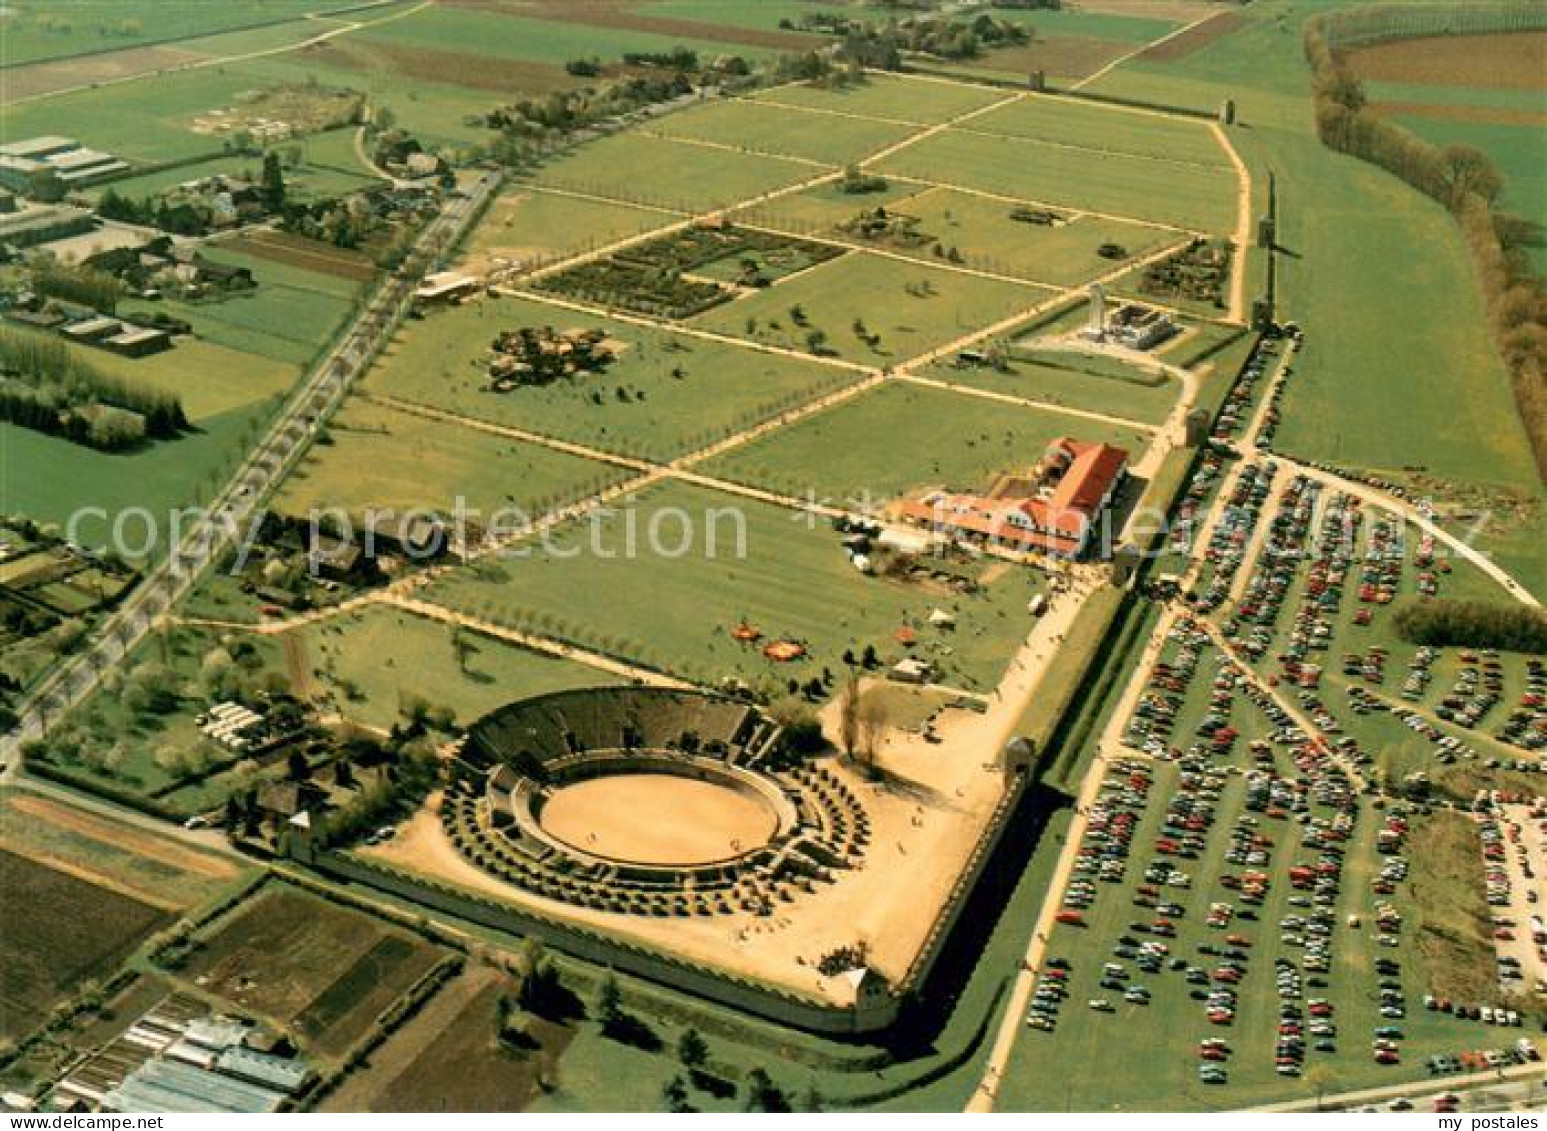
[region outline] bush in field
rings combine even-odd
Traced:
[[[1539,654],[1547,651],[1547,612],[1522,605],[1445,599],[1425,599],[1406,603],[1397,610],[1394,624],[1404,640],[1421,645],[1490,648]]]

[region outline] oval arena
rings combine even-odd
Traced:
[[[783,764],[778,726],[749,704],[702,692],[628,686],[563,692],[508,704],[471,726],[461,761],[466,769],[441,806],[441,820],[455,848],[476,866],[530,892],[597,910],[646,915],[705,915],[748,911],[766,914],[856,863],[869,838],[869,820],[853,792],[825,767]]]

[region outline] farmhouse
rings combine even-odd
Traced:
[[[128,170],[128,164],[112,155],[83,147],[74,139],[57,136],[44,136],[10,142],[0,146],[0,184],[17,192],[33,192],[44,182],[53,181],[67,189],[84,186]]]
[[[474,276],[452,271],[428,274],[415,292],[415,302],[420,305],[429,305],[439,303],[454,303],[473,293],[478,287],[478,281]]]
[[[1087,549],[1099,515],[1108,507],[1125,475],[1128,453],[1123,449],[1102,443],[1086,443],[1065,437],[1051,442],[1040,464],[1027,476],[1004,476],[987,495],[935,492],[903,502],[901,512],[908,520],[970,540],[1063,557],[1077,557]]]

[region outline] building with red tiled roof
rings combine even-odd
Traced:
[[[1053,441],[1032,475],[1007,477],[989,495],[935,491],[900,505],[905,519],[969,540],[996,544],[1012,549],[1073,558],[1085,553],[1101,513],[1109,506],[1126,473],[1128,452],[1104,443],[1086,443],[1065,437]]]

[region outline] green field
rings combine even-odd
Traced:
[[[1547,225],[1547,127],[1547,113],[1539,124],[1490,123],[1446,120],[1420,115],[1398,115],[1394,120],[1419,136],[1439,146],[1470,145],[1479,148],[1490,157],[1504,178],[1505,185],[1501,203],[1505,210],[1525,217],[1540,225]],[[1538,274],[1547,273],[1547,245],[1528,248]]]
[[[531,651],[476,632],[460,630],[395,609],[377,608],[306,628],[304,649],[316,686],[328,693],[342,715],[363,725],[386,729],[400,721],[402,704],[414,697],[452,710],[462,725],[506,702],[554,691],[616,683],[616,677],[596,669]],[[459,658],[459,639],[466,658]]]
[[[617,62],[625,52],[668,52],[680,45],[698,50],[707,60],[729,52],[756,59],[773,53],[770,48],[601,26],[524,17],[513,12],[466,10],[436,6],[362,32],[361,39],[389,42],[412,47],[466,53],[521,61],[562,65],[569,60],[599,57],[604,62]],[[800,42],[791,40],[792,50]]]
[[[105,150],[131,161],[154,163],[220,155],[221,139],[192,132],[191,123],[196,115],[233,104],[235,95],[261,85],[235,68],[205,68],[62,94],[0,110],[0,131],[12,139],[44,134],[65,134],[90,147]]]
[[[294,147],[300,151],[301,162],[284,170],[287,192],[300,201],[332,198],[382,183],[360,164],[354,150],[354,130],[346,128],[328,131],[285,143],[283,149]],[[117,180],[93,188],[88,194],[100,198],[109,188],[118,195],[137,200],[164,192],[184,183],[220,175],[256,181],[262,164],[261,156],[221,156],[192,164],[184,164]]]
[[[993,193],[1020,200],[1105,213],[1212,232],[1232,231],[1235,223],[1236,183],[1231,171],[1164,159],[1105,153],[1092,149],[1060,148],[1027,140],[990,137],[967,132],[945,131],[878,162],[875,171]]]
[[[591,142],[545,165],[536,176],[537,183],[625,202],[696,212],[724,207],[822,174],[808,165],[769,156],[715,149],[625,132]]]
[[[282,512],[302,517],[317,510],[340,508],[355,516],[373,508],[403,515],[425,508],[447,516],[462,510],[482,527],[500,512],[509,512],[512,526],[542,513],[557,501],[593,492],[627,474],[620,469],[533,444],[419,416],[383,405],[357,399],[350,402],[329,426],[328,442],[313,447],[282,488],[275,504]]]
[[[365,381],[368,390],[621,453],[670,458],[770,416],[819,391],[855,380],[855,373],[588,315],[525,299],[501,297],[434,313],[423,322],[409,322]],[[480,364],[492,339],[501,330],[544,325],[558,328],[601,327],[624,348],[604,374],[500,393],[484,392],[485,378]]]
[[[926,187],[894,180],[888,183],[886,189],[857,196],[843,191],[837,181],[829,181],[734,214],[746,217],[749,221],[800,232],[818,233],[830,230],[834,225],[852,218],[862,209],[901,207],[902,211],[911,211],[911,200],[923,192],[931,191]]]
[[[1157,228],[1083,214],[1057,227],[1031,224],[1010,219],[1013,204],[947,189],[928,189],[902,202],[894,210],[920,219],[919,230],[937,237],[944,246],[957,248],[969,265],[1059,286],[1072,286],[1113,271],[1122,263],[1099,256],[1096,251],[1106,243],[1116,243],[1135,259],[1176,240],[1176,234]]]
[[[232,470],[244,445],[249,443],[298,374],[294,365],[234,350],[213,342],[184,340],[168,351],[140,359],[123,358],[85,347],[71,347],[105,372],[120,374],[178,393],[194,427],[176,439],[159,441],[129,452],[107,453],[11,424],[0,424],[0,513],[24,513],[39,521],[73,525],[71,536],[86,545],[104,545],[117,519],[124,544],[133,549],[149,536],[145,520],[155,521],[156,535],[147,545],[153,557],[165,549],[163,541],[172,511],[208,498],[213,484]]]
[[[8,4],[5,18],[4,65],[9,66],[189,38],[241,28],[299,18],[308,13],[328,11],[349,6],[344,0],[224,0],[220,3],[184,3],[169,5],[158,0],[71,0],[67,3],[22,0]]]
[[[1046,354],[1035,357],[1019,354],[1010,359],[1005,370],[938,363],[925,371],[927,376],[956,384],[1124,418],[1150,424],[1162,423],[1175,404],[1181,389],[1173,379],[1136,370],[1112,359],[1071,354]],[[1070,418],[1067,426],[1078,431],[1087,426],[1088,422]]]
[[[966,132],[993,134],[1114,153],[1153,157],[1218,167],[1228,175],[1228,160],[1205,121],[1164,116],[1153,112],[1092,103],[1064,97],[1031,96],[977,117],[961,129]]]
[[[1181,26],[1184,21],[1156,16],[1145,16],[1097,11],[1087,11],[1072,6],[1057,10],[1032,9],[1028,10],[1000,9],[993,12],[996,17],[1030,25],[1039,36],[1080,36],[1118,41],[1135,47],[1163,36]]]
[[[852,252],[767,288],[714,308],[690,321],[694,325],[784,347],[810,351],[809,335],[815,330],[826,334],[824,348],[850,361],[879,366],[896,365],[1047,300],[1054,293],[1047,288],[1006,282],[860,252]],[[856,318],[879,340],[873,347],[858,339],[854,325]],[[803,309],[806,325],[797,324],[790,311],[797,306]]]
[[[1024,605],[1035,590],[1031,573],[1011,570],[974,597],[925,584],[896,582],[861,575],[850,563],[835,531],[786,509],[702,488],[674,484],[649,490],[632,506],[618,505],[611,514],[565,526],[525,556],[456,570],[426,590],[429,598],[505,623],[528,627],[710,683],[732,674],[753,683],[811,678],[825,668],[838,672],[843,651],[874,645],[884,660],[901,658],[893,635],[903,623],[920,625],[934,607],[954,610],[958,626],[952,634],[922,627],[917,653],[938,660],[944,681],[985,690],[997,682],[1011,649],[1032,627]],[[767,638],[797,639],[810,650],[804,663],[775,663],[730,635],[744,619],[758,626]]]
[[[889,77],[870,76],[866,82],[833,90],[802,84],[781,86],[754,96],[758,100],[780,105],[829,110],[866,117],[920,124],[934,124],[991,104],[1006,97],[1005,92],[986,87]]]
[[[504,191],[490,206],[483,220],[476,226],[464,246],[464,259],[478,260],[485,256],[500,256],[513,261],[543,260],[571,255],[670,224],[678,218],[674,215],[626,205],[546,193],[527,188]]]
[[[1136,456],[1148,445],[1148,436],[1089,421],[949,390],[897,383],[883,385],[831,410],[821,412],[700,465],[703,472],[778,490],[803,498],[809,495],[851,510],[927,487],[941,486],[961,490],[982,490],[998,473],[1029,469],[1038,462],[1050,441],[1064,435],[1119,444]]]
[[[835,166],[856,162],[916,132],[915,126],[804,112],[782,106],[768,106],[749,99],[708,105],[688,112],[666,116],[649,129],[665,136],[696,139],[734,146],[754,152],[797,158]]]
[[[1096,83],[1095,90],[1210,108],[1226,97],[1236,98],[1247,127],[1231,135],[1260,185],[1269,167],[1277,174],[1281,202],[1280,241],[1292,254],[1279,257],[1280,314],[1307,326],[1307,342],[1288,385],[1277,443],[1284,452],[1361,467],[1393,469],[1420,464],[1436,475],[1465,482],[1512,484],[1534,492],[1538,482],[1505,374],[1490,340],[1470,262],[1454,222],[1441,207],[1376,167],[1330,152],[1313,136],[1308,108],[1310,81],[1301,46],[1300,21],[1323,6],[1304,0],[1269,0],[1251,7],[1241,29],[1170,65],[1124,66]]]
[[[249,267],[257,286],[216,299],[191,302],[169,299],[153,302],[130,301],[123,305],[123,313],[164,311],[191,324],[197,337],[214,344],[299,367],[312,360],[353,310],[358,285],[345,279],[225,249],[216,243],[203,249],[208,258],[234,266]]]

